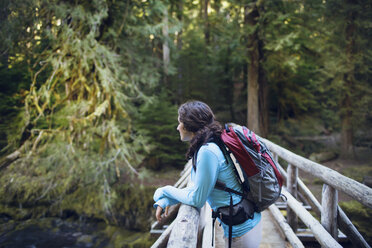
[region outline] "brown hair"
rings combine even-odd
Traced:
[[[214,138],[219,138],[222,132],[222,128],[219,122],[216,121],[213,113],[210,107],[206,104],[200,101],[188,101],[180,106],[178,110],[179,119],[183,124],[185,129],[195,134],[191,140],[189,148],[186,154],[187,159],[193,159],[193,166],[196,171],[196,162],[194,158],[201,146],[210,141]]]

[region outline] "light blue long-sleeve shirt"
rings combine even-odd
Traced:
[[[178,202],[200,208],[205,204],[206,200],[214,211],[223,206],[229,206],[230,202],[230,196],[228,192],[216,189],[214,187],[217,180],[226,184],[226,186],[233,189],[241,192],[241,187],[236,179],[232,166],[227,163],[220,148],[214,143],[208,143],[200,148],[197,155],[196,170],[191,170],[191,182],[186,188],[180,189],[171,186],[167,186],[157,189],[154,194],[154,207],[161,206],[164,210],[166,206],[177,204]],[[253,219],[250,219],[241,224],[233,226],[232,233],[232,237],[238,237],[243,235],[254,227],[261,220],[261,213],[255,213]],[[232,193],[233,204],[237,204],[241,200],[241,196]],[[223,223],[222,224],[226,238],[228,235],[228,226]]]

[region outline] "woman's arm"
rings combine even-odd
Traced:
[[[172,186],[167,186],[157,189],[154,195],[154,200],[157,202],[165,197],[182,203],[200,208],[204,205],[209,195],[213,189],[218,175],[218,164],[219,162],[217,156],[205,146],[204,146],[199,150],[195,175],[192,179],[193,184],[185,188],[181,189],[176,188]]]
[[[159,206],[163,209],[165,209],[165,207],[177,204],[178,202],[179,204],[179,201],[167,197],[163,197],[157,200],[155,200],[155,194],[154,196],[154,200],[156,201],[154,205],[153,204],[154,208],[157,208]]]

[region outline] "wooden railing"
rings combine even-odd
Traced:
[[[338,238],[338,228],[347,236],[356,247],[370,247],[346,215],[338,205],[338,195],[337,190],[341,191],[370,208],[372,208],[372,189],[331,169],[295,154],[275,144],[268,140],[263,139],[265,143],[272,152],[277,161],[279,157],[288,163],[287,172],[280,166],[280,171],[286,180],[287,184],[287,189],[295,195],[298,190],[309,204],[317,215],[321,220],[321,224],[325,231],[316,224],[315,227],[309,222],[320,223],[312,216],[305,217],[305,213],[309,212],[300,204],[293,204],[297,202],[289,193],[284,192],[288,199],[288,208],[296,214],[311,230],[315,237],[322,246],[327,247],[337,247],[328,245],[323,243],[328,241],[330,234],[336,243]],[[320,204],[312,193],[298,177],[298,168],[317,178],[321,179],[324,183],[322,193],[322,204]],[[296,216],[291,215],[287,217],[288,223],[296,223]],[[295,225],[291,227],[296,233]]]
[[[331,169],[295,154],[282,147],[275,144],[268,140],[262,139],[274,155],[276,162],[280,158],[288,164],[286,172],[280,165],[279,169],[287,186],[283,188],[282,193],[287,199],[286,204],[287,214],[286,219],[282,214],[277,206],[274,204],[269,207],[270,212],[282,230],[288,242],[294,247],[304,247],[298,236],[298,217],[303,222],[316,240],[320,243],[322,247],[342,247],[338,241],[341,236],[339,230],[352,242],[355,247],[370,247],[363,237],[338,205],[338,191],[343,192],[368,207],[372,209],[372,189]],[[211,225],[210,208],[207,203],[200,211],[193,207],[181,204],[183,205],[171,206],[168,216],[168,221],[176,218],[161,234],[157,241],[153,244],[152,248],[163,247],[211,247],[212,234]],[[324,182],[321,203],[315,197],[298,176],[299,169],[315,177],[320,179]],[[174,186],[181,188],[185,186],[188,182],[189,175],[191,171],[191,163],[187,163],[181,177]],[[158,228],[162,225],[156,222],[152,225],[152,231]],[[310,207],[320,220],[320,223],[308,210]],[[306,203],[309,207],[305,206],[301,202]],[[177,218],[174,217],[178,211]]]

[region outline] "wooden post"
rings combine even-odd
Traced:
[[[337,190],[330,186],[326,184],[323,185],[322,196],[322,203],[321,222],[322,226],[331,234],[331,236],[337,240],[338,236],[337,219],[337,215],[338,197]]]
[[[287,189],[290,194],[295,198],[297,198],[297,183],[298,171],[297,167],[294,166],[290,164],[288,164],[287,171],[288,178],[287,179]],[[297,231],[298,223],[298,219],[296,215],[292,209],[287,205],[287,220],[289,224],[292,228],[295,233]]]

